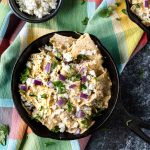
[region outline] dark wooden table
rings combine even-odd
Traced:
[[[134,115],[142,118],[142,119],[150,122],[150,44],[147,44],[145,48],[138,53],[137,55],[132,58],[125,68],[121,76],[121,82],[122,94],[123,98],[120,100],[128,102],[126,103],[126,108]],[[87,144],[86,150],[150,150],[150,146],[141,139],[138,137],[128,129],[125,125],[123,121],[124,116],[120,107],[120,101],[119,101],[115,110],[112,116],[106,125],[106,128],[102,129],[93,134],[91,139],[88,145]],[[146,131],[150,136],[150,131]]]

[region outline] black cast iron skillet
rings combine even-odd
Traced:
[[[57,4],[56,9],[51,10],[50,13],[51,14],[46,15],[41,18],[39,18],[34,15],[30,15],[26,13],[22,12],[19,10],[19,6],[16,2],[16,0],[9,0],[9,4],[15,15],[19,17],[21,19],[28,22],[35,23],[41,23],[46,21],[52,18],[57,14],[62,3],[62,0],[57,0]]]
[[[130,2],[128,1],[130,0],[125,0],[126,2],[127,12],[130,19],[134,22],[146,32],[148,36],[149,41],[150,39],[150,27],[145,26],[141,21],[141,19],[131,11],[131,6],[132,6]]]
[[[119,78],[118,72],[115,64],[114,61],[109,53],[106,49],[95,36],[91,35],[90,35],[92,39],[98,47],[100,50],[104,58],[104,62],[103,66],[107,68],[109,72],[112,83],[112,96],[110,100],[108,109],[107,109],[103,112],[101,116],[95,118],[95,124],[85,132],[86,133],[76,135],[67,133],[54,133],[50,131],[44,126],[39,122],[37,122],[34,120],[30,118],[30,117],[22,105],[18,87],[20,73],[24,70],[26,62],[32,53],[36,53],[40,51],[37,49],[43,45],[44,45],[49,43],[49,39],[56,33],[61,34],[59,35],[71,36],[74,38],[79,38],[79,36],[83,33],[79,33],[68,31],[62,31],[58,32],[54,32],[43,36],[38,39],[29,45],[23,52],[17,61],[13,70],[11,86],[13,100],[16,108],[18,112],[22,118],[30,127],[33,131],[33,132],[39,136],[43,137],[56,139],[61,140],[72,140],[82,138],[87,136],[91,134],[95,131],[102,126],[104,127],[106,122],[112,113],[115,107],[115,106],[120,94],[119,93],[120,89]],[[129,114],[125,109],[123,105],[122,106],[122,111],[124,112],[125,118],[125,122],[129,128],[133,131],[139,136],[145,140],[145,141],[150,142],[150,141],[149,137],[142,132],[141,128],[150,128],[149,124],[145,123],[138,119],[137,119]]]

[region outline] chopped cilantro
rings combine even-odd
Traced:
[[[48,146],[56,144],[55,142],[51,141],[50,142],[46,142],[44,143],[45,147],[49,147]]]
[[[1,124],[0,125],[0,144],[5,145],[6,145],[6,139],[9,132],[9,127],[7,125]]]
[[[68,112],[72,112],[73,108],[73,106],[71,102],[69,101],[68,100],[67,107]]]
[[[61,94],[65,93],[66,91],[65,85],[60,81],[54,81],[53,84],[58,90],[58,93]]]
[[[23,90],[19,90],[20,93],[25,93],[25,91]]]
[[[88,25],[87,24],[89,20],[88,16],[87,18],[86,16],[83,21],[82,19],[82,24],[84,25]]]
[[[102,111],[104,111],[104,109],[99,109],[97,112],[92,114],[91,118],[94,118],[99,116],[102,115]]]
[[[61,53],[57,52],[56,56],[55,56],[57,60],[58,58],[59,62],[62,58],[62,57]]]
[[[37,97],[36,96],[35,94],[31,92],[29,95],[29,96],[33,97]]]
[[[116,18],[117,21],[120,21],[122,19],[120,18]]]
[[[106,18],[110,16],[113,12],[113,9],[110,5],[109,7],[101,10],[99,16],[100,14],[100,17]]]
[[[77,56],[77,60],[79,61],[83,60],[87,60],[88,58],[86,55],[80,54]]]
[[[39,110],[40,111],[42,111],[43,107],[42,105]]]
[[[122,11],[126,16],[127,14],[127,13],[126,9],[122,9]]]
[[[75,75],[75,81],[77,81],[81,79],[81,73],[80,75],[79,73]]]
[[[38,121],[42,119],[42,117],[38,114],[35,115],[37,116],[32,116],[32,120],[33,119],[38,122]]]
[[[140,4],[135,4],[136,8],[140,8]]]
[[[60,131],[59,127],[57,126],[55,126],[51,131],[56,133]]]
[[[119,7],[121,3],[120,2],[116,2],[115,4],[118,8]]]
[[[86,0],[81,0],[81,5],[85,4],[86,2]]]
[[[68,79],[69,80],[73,81],[77,81],[81,80],[81,74],[77,73],[78,74],[73,73],[75,74],[69,76]]]
[[[87,89],[87,86],[85,84],[81,84],[81,90],[83,90]]]
[[[86,119],[82,120],[81,123],[85,126],[83,127],[88,128],[91,122],[90,120]]]
[[[42,98],[46,99],[47,98],[47,94],[42,94],[41,97]]]
[[[30,71],[29,68],[26,68],[23,73],[21,73],[20,81],[23,83],[25,83],[25,82],[29,76],[30,75]]]
[[[52,70],[56,68],[57,64],[58,64],[57,61],[53,61],[55,62],[52,62],[51,67]]]

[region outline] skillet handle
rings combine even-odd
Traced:
[[[146,142],[150,144],[150,137],[143,132],[142,130],[143,129],[141,128],[150,130],[150,124],[143,121],[138,118],[135,117],[129,114],[122,104],[121,103],[121,107],[124,113],[124,119],[126,120],[124,120],[128,128],[132,131],[142,139]]]
[[[150,44],[150,34],[147,33],[148,44],[149,42]]]
[[[135,120],[130,120],[126,121],[126,124],[128,128],[129,128],[136,134],[145,141],[150,144],[150,138],[147,134],[146,136],[146,133],[143,132],[141,128],[150,129],[150,128],[149,124],[143,123],[144,122],[137,120],[139,121]]]

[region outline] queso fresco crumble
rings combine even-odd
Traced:
[[[133,12],[134,13],[141,19],[143,24],[149,27],[150,27],[150,0],[130,0],[131,5],[132,3],[131,9]]]
[[[16,0],[16,1],[19,6],[20,11],[24,12],[30,15],[34,15],[38,17],[38,18],[42,18],[44,16],[48,14],[50,14],[50,12],[52,9],[56,9],[57,4],[57,0]]]
[[[22,102],[23,105],[30,116],[40,122],[44,125],[50,130],[54,132],[67,132],[75,134],[80,134],[86,131],[94,122],[92,121],[93,117],[100,113],[103,110],[108,108],[108,103],[111,97],[111,88],[112,84],[107,69],[102,66],[103,62],[103,58],[100,51],[87,33],[82,35],[77,39],[70,37],[60,35],[56,34],[50,39],[50,46],[46,45],[38,49],[42,52],[32,54],[29,59],[26,65],[26,68],[22,74],[21,72],[19,87],[19,92],[21,96]]]

